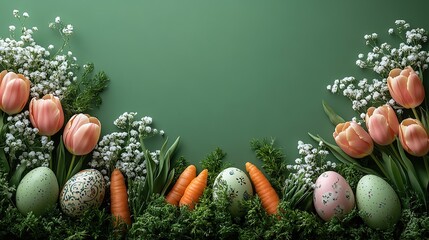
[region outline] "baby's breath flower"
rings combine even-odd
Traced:
[[[152,124],[152,118],[147,116],[139,120],[135,120],[137,113],[135,112],[124,112],[114,121],[114,125],[123,131],[115,132],[103,136],[93,151],[92,159],[89,163],[90,167],[99,169],[107,180],[111,168],[114,167],[120,169],[129,179],[145,179],[146,171],[146,159],[144,153],[146,149],[143,143],[144,139],[162,133],[148,125]],[[149,154],[154,162],[158,164],[158,160],[160,152],[159,149],[149,153]]]

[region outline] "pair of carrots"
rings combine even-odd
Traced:
[[[208,170],[204,169],[197,177],[196,172],[196,167],[193,165],[189,165],[181,174],[172,188],[166,197],[166,202],[176,206],[182,206],[187,205],[190,209],[194,209],[195,205],[199,199],[202,195],[207,184],[208,174]]]

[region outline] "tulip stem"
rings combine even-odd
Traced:
[[[428,175],[429,175],[429,160],[428,156],[424,156],[423,159],[426,170]]]
[[[372,159],[373,159],[384,175],[384,176],[388,177],[388,176],[380,161],[378,159],[372,152],[370,155]]]
[[[75,161],[76,155],[73,154],[70,166],[69,165],[69,169],[68,172],[66,176],[66,180],[68,180],[74,167],[73,166]]]
[[[413,112],[413,114],[414,114],[416,119],[420,122],[421,122],[417,112],[415,108],[411,108]]]

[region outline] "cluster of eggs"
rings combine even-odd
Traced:
[[[65,184],[60,192],[56,176],[52,170],[46,167],[38,167],[28,172],[23,178],[17,187],[16,196],[16,205],[19,211],[24,214],[31,212],[37,216],[42,215],[54,207],[59,199],[60,205],[63,212],[70,216],[77,216],[81,214],[86,210],[92,207],[99,207],[104,199],[105,189],[105,185],[103,176],[98,170],[92,169],[82,170],[69,179]]]
[[[356,204],[359,211],[359,215],[367,225],[375,229],[386,229],[392,227],[399,219],[401,215],[401,206],[399,198],[393,189],[386,181],[379,177],[374,175],[367,175],[361,178],[356,187],[356,196],[353,191],[345,179],[339,174],[333,171],[329,171],[321,174],[316,181],[313,196],[313,203],[316,211],[323,220],[328,221],[335,217],[342,218],[353,210]]]
[[[357,206],[360,216],[368,226],[377,229],[386,229],[394,225],[399,219],[401,215],[401,206],[399,198],[391,186],[383,179],[374,175],[366,175],[358,182],[355,194],[345,179],[339,174],[333,171],[328,171],[321,174],[316,181],[313,196],[313,202],[316,212],[323,220],[328,221],[335,217],[342,218]],[[55,206],[58,198],[62,211],[70,216],[78,216],[91,207],[99,207],[104,199],[105,191],[105,185],[103,176],[98,170],[90,169],[80,171],[66,182],[60,193],[56,177],[52,170],[46,167],[39,167],[32,170],[24,176],[17,188],[16,195],[16,205],[19,211],[25,214],[31,211],[37,216],[43,214]],[[240,216],[244,213],[241,203],[253,196],[253,188],[252,183],[245,172],[235,167],[230,167],[221,171],[215,179],[213,187],[213,199],[217,200],[224,196],[230,201],[229,210],[233,216]]]

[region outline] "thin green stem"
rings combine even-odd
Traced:
[[[49,168],[52,169],[53,169],[53,163],[52,152],[50,152],[49,155],[50,155]],[[52,141],[51,140],[51,136],[47,136],[48,138],[48,142]]]
[[[401,162],[401,166],[402,164],[404,168],[405,167],[402,161],[402,158],[401,158],[399,153],[395,147],[394,147],[393,143],[388,145],[390,146],[390,149],[391,147],[393,153],[395,157],[395,159],[397,159]],[[397,139],[396,141],[398,141]]]
[[[411,108],[416,119],[421,122],[421,121],[417,112],[415,108]]]
[[[76,156],[77,155],[73,155],[72,157],[71,164],[70,164],[68,172],[66,176],[66,180],[69,178],[73,169],[74,164]]]
[[[388,176],[379,159],[372,153],[370,155],[371,157],[375,162],[380,169],[382,171],[383,175],[387,177]]]
[[[426,171],[429,177],[429,160],[428,156],[424,156],[423,159]]]

